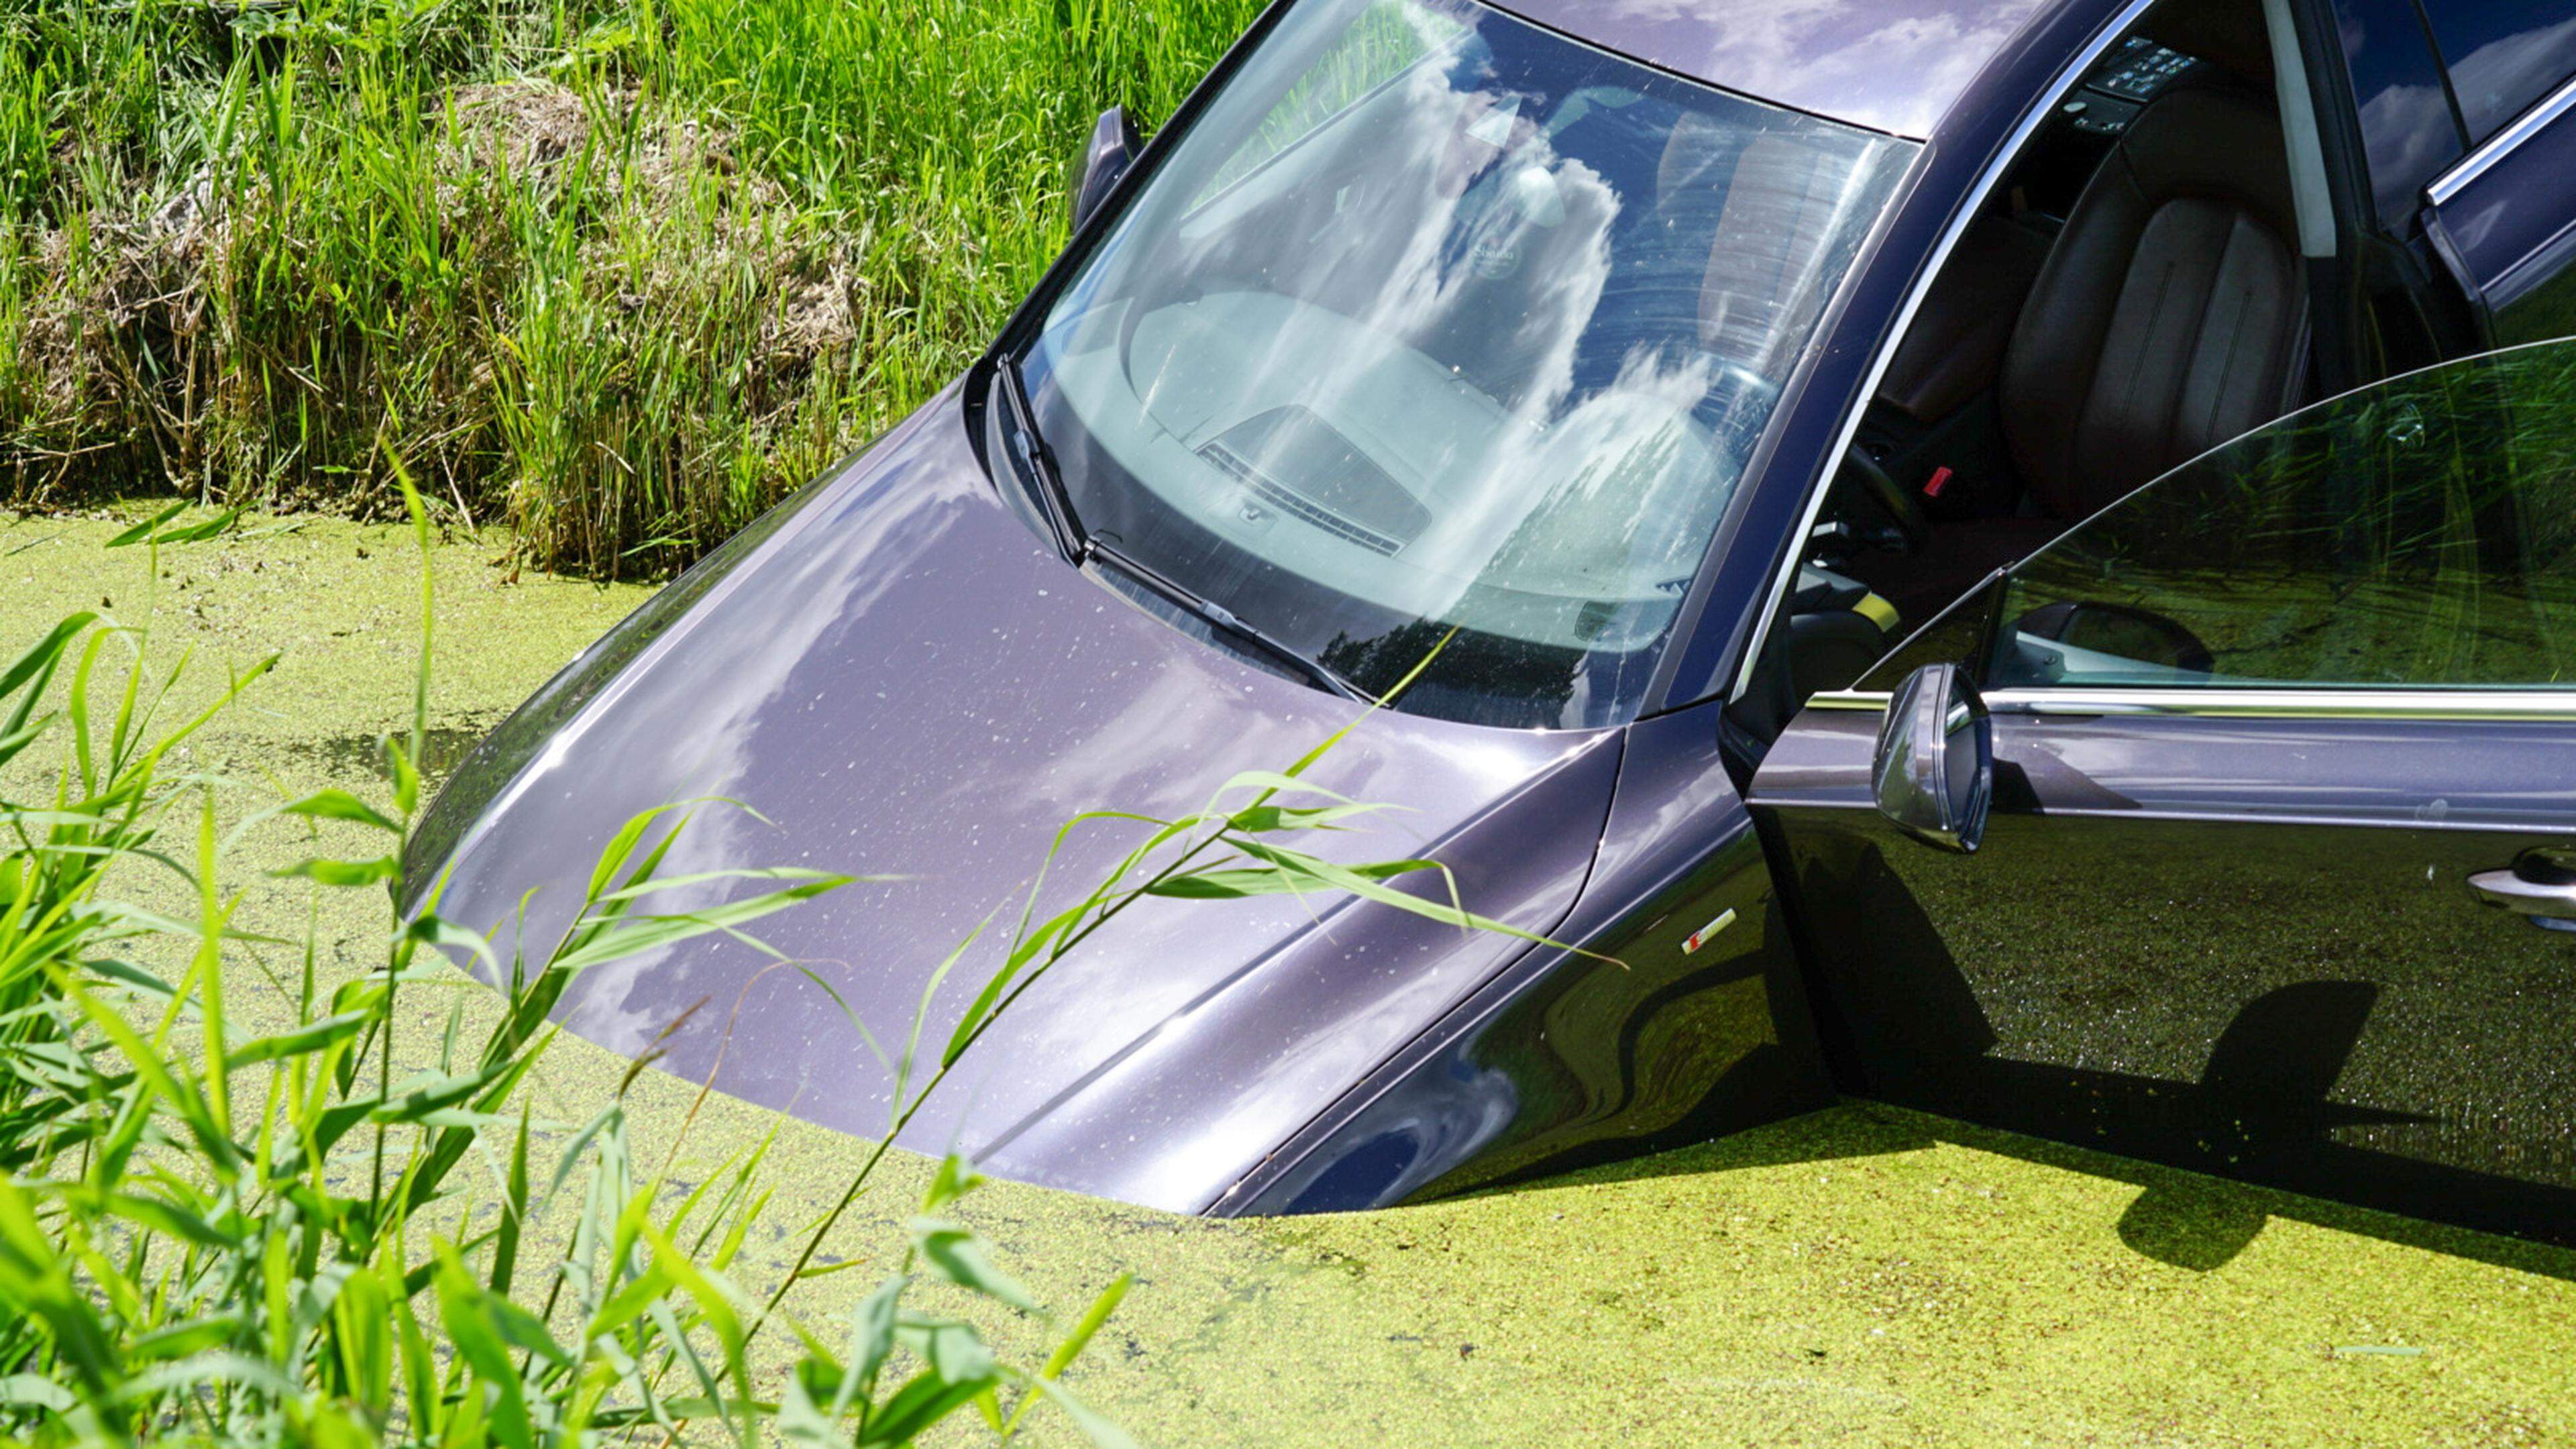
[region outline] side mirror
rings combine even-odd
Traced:
[[[2034,676],[2033,683],[2048,683],[2069,672],[2094,672],[2125,665],[2138,666],[2141,674],[2207,677],[2217,669],[2214,651],[2179,621],[2128,605],[2068,600],[2036,609],[2014,622],[2007,637],[2017,641],[2016,662]],[[2062,645],[2079,653],[2082,665],[2044,644]]]
[[[1099,115],[1089,139],[1069,170],[1068,191],[1072,204],[1072,227],[1078,231],[1103,202],[1134,161],[1144,143],[1134,121],[1124,107],[1112,107]]]
[[[1877,743],[1872,775],[1877,809],[1906,833],[1932,846],[1962,853],[1975,853],[1981,842],[1991,804],[1994,771],[1991,720],[1984,703],[1957,664],[1926,665],[1907,678],[1891,698]]]

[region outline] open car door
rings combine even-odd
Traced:
[[[2562,1242],[2576,1240],[2576,343],[2555,343],[2465,361],[2375,386],[2275,423],[2136,492],[1972,594],[1846,693],[1819,697],[1773,745],[1750,792],[1790,904],[1841,1080],[1863,1094],[1956,1117],[2405,1213]],[[2199,1230],[2177,1236],[2186,1257],[2234,1250]]]

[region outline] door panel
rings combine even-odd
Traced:
[[[2576,87],[2569,88],[2430,189],[2436,215],[2469,285],[2481,293],[2492,316],[2495,342],[2504,346],[2576,335],[2576,215]]]
[[[1908,841],[1867,806],[1876,713],[1812,711],[1784,738],[1754,783],[1753,801],[1788,879],[1828,1037],[1848,1083],[1869,1095],[2008,1128],[2421,1216],[2559,1241],[2576,1238],[2576,938],[2484,906],[2466,883],[2535,849],[2576,848],[2576,725],[2147,717],[1996,717],[1996,812],[1978,855],[1950,855]]]
[[[1873,761],[1881,707],[1860,693],[1826,697],[1777,740],[1752,786],[1848,1082],[1920,1107],[2427,1216],[2576,1242],[2576,935],[2493,907],[2495,890],[2576,890],[2576,344],[2519,349],[2407,376],[2308,409],[2165,475],[2023,560],[1869,673],[1862,689],[1894,692],[1923,664],[1955,665],[1982,682],[1993,717],[1992,812],[1980,853],[1949,855],[1907,841],[1876,810]]]

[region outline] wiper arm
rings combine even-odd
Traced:
[[[1123,554],[1115,547],[1095,537],[1085,541],[1080,560],[1089,563],[1105,563],[1132,577],[1136,582],[1214,628],[1291,667],[1328,691],[1357,703],[1374,705],[1380,702],[1328,665],[1258,630],[1221,605],[1186,588]]]
[[[997,385],[1006,413],[1004,433],[1015,472],[1041,509],[1064,557],[1078,565],[1084,560],[1088,544],[1067,488],[1035,425],[1034,414],[1017,361],[1007,355],[1000,358],[995,369]]]
[[[1005,355],[995,367],[997,384],[1007,415],[1004,431],[1016,472],[1042,509],[1065,557],[1079,567],[1095,563],[1111,564],[1141,585],[1214,628],[1239,639],[1341,697],[1367,705],[1379,702],[1332,668],[1251,626],[1217,603],[1182,586],[1083,531],[1062,478],[1035,425],[1033,413],[1016,360]]]

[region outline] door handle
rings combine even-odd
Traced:
[[[2557,881],[2533,880],[2514,868],[2474,874],[2467,884],[2484,903],[2543,921],[2576,922],[2576,879]]]

